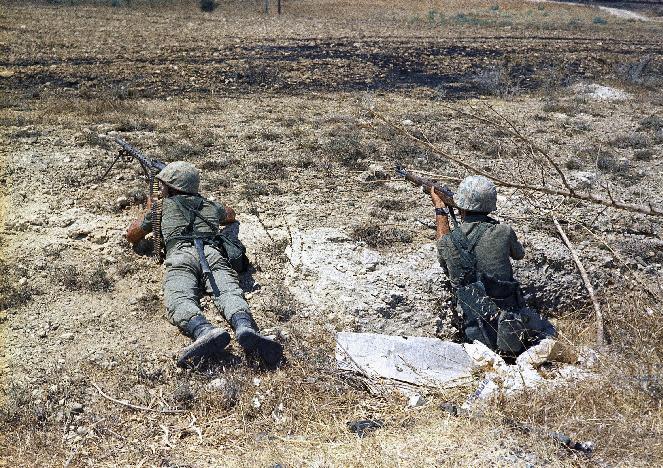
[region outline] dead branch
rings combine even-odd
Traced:
[[[596,340],[599,347],[604,345],[605,343],[603,318],[600,306],[596,298],[594,290],[591,284],[586,271],[579,257],[557,219],[558,218],[552,217],[554,223],[562,239],[567,247],[570,251],[573,259],[579,271],[594,307],[596,323]]]
[[[162,409],[156,409],[132,404],[127,401],[119,400],[112,397],[103,392],[97,384],[91,381],[92,386],[94,386],[101,396],[106,399],[112,402],[135,410],[151,412],[156,412],[164,414],[171,414],[186,413],[186,410]]]
[[[470,164],[446,152],[440,148],[415,136],[402,126],[396,124],[377,111],[370,109],[366,109],[371,115],[379,120],[392,129],[435,154],[443,158],[453,162],[473,173],[482,175],[493,181],[496,185],[536,192],[557,196],[585,201],[595,204],[651,216],[658,216],[663,217],[663,209],[654,206],[650,204],[646,205],[642,205],[623,202],[618,200],[604,198],[590,193],[580,192],[569,186],[565,189],[559,189],[551,187],[545,187],[507,181],[497,177]]]

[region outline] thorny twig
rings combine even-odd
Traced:
[[[92,386],[94,386],[101,396],[106,399],[112,402],[135,410],[151,412],[156,412],[164,414],[173,414],[186,413],[186,410],[162,409],[156,409],[143,406],[137,405],[132,404],[127,401],[119,400],[110,396],[103,392],[99,386],[96,383],[92,382]]]
[[[501,186],[526,190],[585,201],[626,211],[639,213],[651,216],[663,217],[663,209],[656,207],[651,204],[641,205],[603,198],[592,193],[580,192],[569,185],[564,189],[532,185],[524,183],[511,182],[495,176],[448,153],[435,145],[415,136],[402,126],[396,124],[380,113],[374,110],[366,109],[370,114],[397,132],[420,145],[426,148],[434,154],[453,162],[474,173],[485,176],[496,184]]]

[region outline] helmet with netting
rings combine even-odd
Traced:
[[[185,193],[192,194],[198,194],[200,182],[200,175],[198,170],[193,164],[183,161],[176,161],[169,164],[155,176],[156,178],[168,186]]]
[[[457,206],[462,209],[475,212],[488,213],[496,210],[497,192],[495,184],[487,178],[483,176],[467,176],[460,184],[458,190],[454,196],[454,200]]]

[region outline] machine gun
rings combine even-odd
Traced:
[[[161,201],[159,198],[159,185],[158,181],[155,177],[160,171],[166,167],[167,163],[156,159],[150,159],[142,153],[136,148],[117,136],[114,141],[121,147],[118,154],[100,179],[104,180],[119,159],[125,158],[130,161],[134,159],[138,161],[144,174],[147,183],[149,187],[149,199],[151,203],[151,210],[152,228],[154,235],[154,251],[158,261],[163,261],[163,244],[161,236]]]
[[[455,214],[453,210],[456,206],[453,198],[454,194],[447,186],[438,184],[437,182],[413,174],[409,172],[399,164],[397,163],[395,167],[396,173],[414,184],[423,187],[427,193],[428,193],[432,187],[436,194],[442,199],[444,203],[449,209],[450,215],[454,222],[456,222]]]

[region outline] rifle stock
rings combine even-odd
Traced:
[[[441,197],[446,206],[455,209],[456,205],[453,199],[453,193],[447,186],[439,184],[431,180],[412,174],[409,172],[398,163],[395,168],[396,173],[416,185],[424,187],[428,190],[432,187],[437,195]]]

